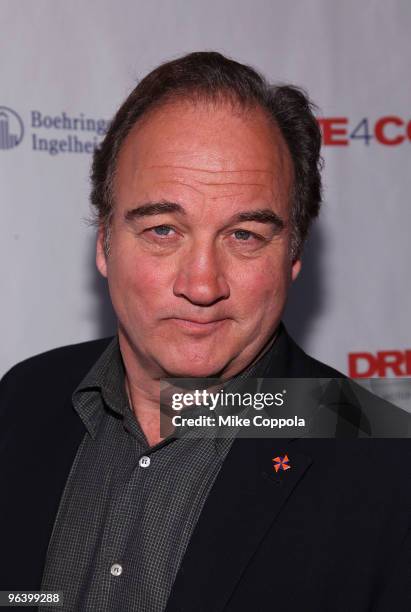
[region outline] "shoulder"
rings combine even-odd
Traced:
[[[303,378],[345,378],[345,375],[332,367],[310,356],[295,342],[284,328],[283,330],[286,340],[285,342],[287,347],[289,373],[290,377]]]
[[[72,393],[108,345],[110,338],[57,348],[25,360],[13,367],[0,382],[0,489],[7,492],[7,502],[0,505],[0,538],[7,558],[15,561],[14,565],[9,563],[10,569],[5,575],[10,584],[17,584],[16,567],[27,584],[39,585],[47,547],[61,496],[78,448],[86,432],[85,425],[74,407],[71,399]],[[27,513],[27,499],[36,500]]]
[[[17,364],[6,373],[0,382],[0,404],[2,412],[7,403],[12,399],[17,402],[29,399],[32,401],[41,397],[71,394],[108,345],[113,338],[106,338],[98,340],[90,341],[56,348],[29,358]]]
[[[101,354],[113,338],[106,338],[58,347],[31,357],[19,362],[8,371],[4,378],[21,375],[30,375],[34,372],[38,373],[58,370],[62,367],[73,367],[77,370],[81,370],[83,367],[92,366],[94,362]]]

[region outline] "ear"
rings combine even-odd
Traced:
[[[291,272],[291,277],[292,281],[295,281],[299,274],[302,266],[301,259],[296,259],[292,265]]]
[[[96,264],[97,268],[102,275],[107,279],[107,261],[104,246],[104,241],[105,233],[104,229],[101,224],[98,231],[96,247]]]

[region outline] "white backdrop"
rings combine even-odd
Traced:
[[[292,292],[286,318],[290,331],[309,353],[347,373],[349,369],[349,354],[366,353],[361,359],[353,355],[350,373],[386,376],[411,375],[410,311],[411,209],[410,203],[411,97],[410,59],[411,43],[411,3],[407,0],[391,0],[388,4],[375,0],[295,0],[289,3],[278,0],[142,0],[32,1],[0,0],[0,85],[1,319],[0,375],[16,362],[49,348],[108,335],[114,328],[104,286],[94,269],[94,230],[87,226],[90,152],[103,126],[137,81],[159,63],[190,51],[213,49],[255,66],[273,81],[290,82],[305,87],[319,107],[324,129],[325,205],[306,249],[303,271]]]

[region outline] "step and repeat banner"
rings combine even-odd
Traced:
[[[138,80],[159,63],[194,50],[217,50],[259,69],[272,81],[303,86],[318,106],[318,117],[323,131],[324,203],[320,220],[315,224],[305,250],[302,273],[291,291],[285,319],[290,332],[308,353],[355,377],[405,377],[411,375],[410,278],[411,248],[410,232],[411,138],[411,3],[407,0],[378,1],[296,0],[288,3],[277,0],[169,0],[95,0],[63,2],[59,0],[16,1],[0,0],[0,80],[1,326],[0,375],[19,360],[54,347],[113,334],[115,324],[105,286],[94,266],[95,231],[89,222],[89,170],[92,153],[102,138],[113,113]]]

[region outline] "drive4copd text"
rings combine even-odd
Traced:
[[[359,120],[353,121],[347,117],[340,116],[321,118],[317,118],[322,131],[323,141],[323,146],[346,146],[355,142],[367,145],[374,143],[387,146],[396,146],[407,142],[411,142],[411,120],[404,119],[396,115],[386,115],[373,120],[366,117]]]

